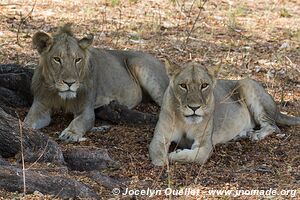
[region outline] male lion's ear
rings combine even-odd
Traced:
[[[211,67],[207,68],[208,72],[212,77],[216,78],[221,68],[222,61],[221,63],[221,61],[219,62],[215,65]]]
[[[84,49],[88,48],[92,43],[94,38],[95,37],[91,34],[88,34],[88,35],[80,40],[79,41],[78,43],[81,48]]]
[[[171,77],[177,73],[180,69],[180,67],[172,63],[171,65],[170,63],[167,59],[163,59],[165,66],[166,71],[169,77]]]
[[[42,31],[38,31],[40,32],[35,33],[32,39],[32,43],[33,45],[37,50],[40,54],[49,49],[50,47],[53,43],[53,37],[48,34]]]

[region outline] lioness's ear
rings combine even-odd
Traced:
[[[88,48],[92,43],[94,38],[95,37],[91,34],[88,35],[80,40],[79,41],[78,43],[81,48],[84,49]]]
[[[40,54],[49,49],[53,43],[53,37],[48,34],[44,32],[40,31],[36,33],[35,33],[32,39],[32,43],[33,45],[37,50]]]
[[[166,71],[169,77],[171,77],[177,73],[180,69],[180,67],[172,63],[171,65],[170,63],[167,59],[163,59],[165,65]]]
[[[211,67],[209,67],[207,68],[208,72],[212,77],[216,78],[221,68],[222,61],[221,63],[221,61],[219,62],[215,65]]]

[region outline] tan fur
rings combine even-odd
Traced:
[[[167,71],[170,78],[170,83],[165,93],[159,119],[155,129],[154,136],[150,144],[149,151],[153,165],[165,165],[169,160],[173,161],[205,163],[210,156],[214,145],[221,143],[225,143],[235,138],[247,136],[254,140],[261,140],[271,133],[280,131],[275,123],[291,125],[300,125],[300,117],[292,117],[281,114],[277,108],[275,103],[271,96],[256,81],[249,79],[245,79],[236,81],[216,79],[218,68],[208,68],[192,63],[182,69],[166,62]],[[182,148],[168,154],[169,147],[171,142],[176,142]],[[255,127],[261,128],[258,130],[254,130]]]
[[[67,24],[59,30],[56,34],[52,36],[44,32],[37,32],[33,37],[33,44],[40,54],[39,66],[35,70],[32,82],[32,88],[34,96],[34,101],[28,114],[25,119],[25,123],[36,129],[44,127],[50,123],[52,110],[61,108],[74,114],[74,119],[66,129],[60,134],[60,139],[68,141],[79,141],[85,133],[93,126],[95,117],[94,109],[109,103],[114,100],[130,108],[134,107],[141,102],[144,92],[151,96],[154,101],[159,105],[161,104],[164,92],[168,84],[168,78],[162,63],[150,55],[141,52],[129,51],[122,51],[98,49],[92,47],[93,36],[89,35],[81,39],[75,38],[71,30],[71,25]]]

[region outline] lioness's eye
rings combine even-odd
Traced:
[[[82,59],[83,58],[76,58],[75,61],[75,63],[79,63]]]
[[[54,61],[60,64],[61,64],[61,59],[58,57],[53,57]]]
[[[204,83],[201,85],[201,89],[206,89],[209,85],[210,84]]]
[[[187,85],[183,83],[179,85],[180,87],[186,90],[187,90]]]

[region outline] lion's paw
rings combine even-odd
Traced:
[[[73,131],[67,128],[66,130],[65,128],[64,132],[63,130],[59,137],[60,140],[63,140],[67,142],[78,142],[83,141],[86,139],[82,137],[84,135],[76,133]]]
[[[163,161],[165,160],[156,159],[158,160],[152,160],[152,164],[158,166],[163,166],[167,163]]]
[[[179,154],[181,151],[179,150],[175,150],[177,151],[174,151],[170,153],[169,154],[169,160],[172,161],[178,160]]]
[[[188,159],[190,155],[191,151],[187,149],[177,149],[177,150],[170,153],[169,154],[169,160],[172,161],[187,162]]]
[[[182,149],[176,149],[176,151],[174,152],[178,153],[182,151]]]

